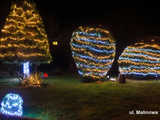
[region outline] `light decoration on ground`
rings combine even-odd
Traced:
[[[78,69],[78,73],[83,77],[86,77],[94,79],[103,79],[105,78],[108,71],[111,67],[112,63],[114,59],[115,53],[115,42],[109,31],[102,28],[94,27],[84,27],[80,26],[78,29],[73,32],[70,44],[71,46],[72,53],[72,57],[74,58],[76,65]]]
[[[30,62],[26,62],[24,63],[23,64],[23,74],[27,77],[29,77],[30,73],[30,71],[29,66]]]
[[[119,61],[119,66],[121,74],[130,75],[137,77],[145,77],[149,76],[156,77],[160,77],[160,45],[154,42],[148,43],[140,42],[138,43],[134,43],[136,44],[127,47],[123,52],[119,58],[118,63]]]
[[[7,115],[18,116],[22,116],[23,114],[23,105],[22,107],[23,103],[23,99],[17,94],[13,93],[8,93],[3,99],[1,105],[1,113]]]
[[[23,81],[22,79],[21,84],[25,87],[41,87],[42,81],[41,76],[40,78],[40,73],[33,73],[28,77],[26,77]]]
[[[49,47],[48,37],[47,36],[43,22],[41,17],[36,9],[36,5],[32,2],[29,0],[22,0],[18,1],[15,1],[11,6],[10,12],[7,18],[6,19],[4,26],[1,31],[0,46],[0,59],[6,61],[4,62],[17,63],[17,62],[24,63],[24,61],[29,61],[33,63],[50,63],[50,62],[52,58],[50,54]]]

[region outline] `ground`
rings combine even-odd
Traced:
[[[156,115],[129,115],[129,111],[135,110],[156,111],[160,111],[160,94],[159,90],[160,86],[160,81],[139,81],[141,82],[131,80],[127,80],[126,84],[120,84],[117,82],[108,81],[103,83],[84,83],[80,82],[80,78],[77,76],[66,75],[62,76],[57,76],[55,77],[53,76],[43,80],[50,85],[46,88],[42,87],[43,88],[26,88],[18,87],[16,82],[12,81],[12,78],[9,79],[1,78],[0,95],[0,102],[5,94],[9,92],[14,92],[19,93],[22,97],[24,101],[24,116],[35,118],[39,118],[42,120],[136,120],[153,120],[159,118],[160,114]],[[3,81],[8,81],[8,79],[10,84]]]

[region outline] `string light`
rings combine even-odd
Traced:
[[[3,114],[15,116],[22,116],[23,114],[23,108],[22,103],[23,105],[23,100],[18,94],[12,93],[8,93],[3,99],[1,105],[1,113]]]
[[[72,55],[75,61],[76,65],[78,69],[78,73],[83,77],[90,77],[94,79],[103,79],[105,78],[108,71],[111,67],[111,65],[114,59],[115,53],[115,45],[114,40],[109,31],[101,28],[91,27],[84,27],[80,26],[78,29],[73,32],[70,44],[71,46],[72,51]]]
[[[0,59],[4,59],[5,61],[13,59],[23,63],[25,61],[31,60],[33,62],[42,62],[48,63],[50,62],[52,58],[50,54],[48,39],[41,16],[39,14],[34,3],[29,1],[30,0],[22,0],[12,4],[11,7],[11,11],[6,19],[5,25],[4,26],[1,31],[2,33],[0,40]]]
[[[58,45],[58,41],[53,41],[52,44],[56,46]]]
[[[149,43],[139,42],[141,43],[136,43],[133,45],[127,47],[119,58],[118,63],[119,61],[120,71],[122,74],[131,75],[139,77],[151,76],[155,77],[160,76],[160,55],[157,53],[160,53],[160,45],[159,45],[155,43]]]

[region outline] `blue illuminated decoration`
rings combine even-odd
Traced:
[[[100,33],[91,33],[83,32],[77,31],[79,32],[74,32],[84,36],[90,36],[97,37],[101,37]]]
[[[112,62],[113,61],[109,59],[105,60],[105,59],[100,60],[102,59],[97,59],[92,57],[83,55],[73,52],[72,53],[73,55],[81,58],[87,59],[93,61],[98,62],[102,63],[100,62],[104,63],[108,62]]]
[[[155,61],[142,59],[132,58],[129,59],[130,60],[134,62],[140,62],[141,63],[142,62],[147,63],[147,62],[151,64],[160,63],[160,61]],[[129,60],[127,59],[129,58],[123,57],[119,58],[125,60]],[[130,54],[132,55],[134,54]],[[133,57],[134,56],[132,56],[132,57]]]
[[[8,93],[3,99],[1,105],[1,113],[6,115],[17,116],[22,116],[23,112],[23,108],[22,103],[23,105],[23,99],[17,94],[12,93]]]
[[[119,58],[118,63],[119,61],[119,66],[121,74],[130,75],[140,77],[147,77],[149,76],[156,77],[160,76],[160,45],[155,43],[149,43],[139,42],[141,43],[136,43],[133,45],[127,47],[123,52]]]
[[[111,65],[105,66],[102,68],[103,67],[99,67],[92,65],[87,65],[84,63],[85,64],[77,63],[76,62],[76,66],[81,67],[89,68],[93,69],[91,68],[100,69],[105,69],[103,70],[108,69],[112,68],[111,67]]]
[[[99,41],[91,39],[81,38],[77,39],[79,40],[87,42],[90,42],[98,44],[106,45],[110,45],[110,43],[105,41],[100,41],[102,40]]]
[[[24,64],[23,62],[23,74],[27,77],[29,77],[30,73],[30,71],[29,67],[30,63],[29,62],[25,62]]]
[[[151,59],[157,60],[158,58],[159,57],[150,56],[152,55],[147,55],[143,53],[125,53],[122,55],[131,55],[139,57],[147,57]],[[157,54],[157,53],[156,52],[156,54]]]
[[[159,53],[160,53],[160,51],[158,50],[146,49],[141,49],[140,47],[139,51],[143,51],[144,53],[144,51],[148,52]],[[132,50],[134,51],[135,50],[131,49]],[[128,48],[128,50],[129,50],[129,49]]]
[[[82,27],[81,25],[78,29],[73,32],[70,44],[71,45],[72,55],[76,64],[76,66],[78,70],[79,75],[86,78],[87,77],[95,79],[105,79],[107,73],[111,67],[112,64],[114,59],[115,53],[115,42],[109,31],[101,28],[91,27]]]
[[[108,54],[109,53],[113,53],[115,51],[113,50],[108,50],[110,49],[107,50],[103,49],[105,50],[99,49],[97,49],[90,45],[86,46],[88,45],[77,45],[73,43],[72,42],[72,46],[79,48],[90,49],[88,50],[101,53],[105,53]]]

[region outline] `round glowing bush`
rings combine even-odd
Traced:
[[[153,78],[160,77],[160,45],[159,45],[155,43],[148,43],[140,42],[138,43],[134,43],[136,44],[127,47],[123,52],[120,57],[118,61],[119,62],[119,66],[121,74],[124,74],[129,77],[142,78]]]
[[[73,57],[77,67],[79,75],[83,77],[84,78],[90,78],[95,80],[99,79],[103,79],[105,78],[107,73],[111,67],[112,63],[114,59],[115,53],[115,44],[114,40],[109,31],[101,28],[93,27],[84,27],[80,26],[78,29],[73,32],[70,44],[71,46],[72,53],[72,57]]]
[[[23,112],[23,106],[22,108],[23,101],[21,97],[17,94],[11,93],[7,94],[3,99],[1,105],[1,113],[3,114],[15,116],[22,116]]]

